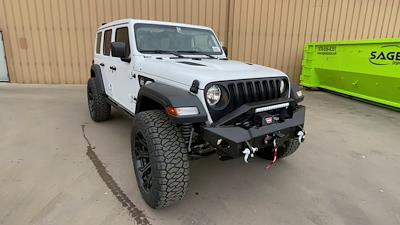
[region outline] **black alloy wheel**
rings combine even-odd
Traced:
[[[152,184],[151,164],[150,161],[149,154],[146,141],[142,134],[139,131],[136,135],[135,142],[135,152],[134,150],[135,157],[132,159],[136,165],[137,170],[139,177],[140,184],[145,191],[148,192],[151,190]]]

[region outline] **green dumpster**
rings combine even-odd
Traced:
[[[347,41],[328,42],[310,43],[305,45],[304,52],[304,58],[302,64],[301,84],[306,87],[327,89],[336,92],[379,103],[398,108],[400,108],[400,39],[382,39],[380,40],[369,40]]]

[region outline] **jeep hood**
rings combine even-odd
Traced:
[[[230,80],[259,78],[272,77],[287,76],[286,74],[278,70],[263,66],[260,65],[250,64],[232,60],[203,59],[199,60],[195,60],[188,58],[180,59],[158,58],[145,58],[138,63],[139,70],[151,75],[154,76],[171,81],[180,83],[190,87],[194,79],[199,80],[199,88],[202,89],[210,82]]]

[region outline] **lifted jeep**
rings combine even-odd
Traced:
[[[291,84],[286,74],[280,71],[267,67],[228,60],[226,48],[223,47],[212,30],[208,27],[153,21],[126,19],[105,24],[98,28],[91,74],[87,88],[88,103],[91,118],[95,121],[104,121],[110,118],[111,106],[121,109],[133,117],[133,125],[131,135],[131,151],[134,170],[140,191],[147,204],[154,208],[163,208],[183,198],[188,187],[189,173],[189,159],[196,159],[216,152],[221,160],[243,157],[245,163],[256,154],[263,158],[271,160],[288,156],[297,150],[305,135],[304,126],[305,108],[297,103],[303,100],[303,95],[297,86]]]

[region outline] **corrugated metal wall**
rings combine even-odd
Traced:
[[[278,68],[289,74],[296,83],[299,79],[304,42],[316,41],[370,38],[400,37],[400,14],[399,10],[400,0],[113,0],[0,0],[0,28],[4,36],[7,59],[11,82],[26,83],[85,83],[92,58],[93,41],[96,27],[105,22],[127,17],[171,21],[211,26],[219,37],[229,48],[231,58]]]
[[[314,41],[321,41],[378,38],[400,37],[400,19],[399,0],[242,0],[231,0],[232,11],[228,39],[230,40],[229,47],[232,58],[262,64],[280,69],[290,75],[298,83],[301,70],[301,63],[304,43]]]
[[[112,0],[0,0],[0,28],[4,35],[8,66],[11,82],[26,83],[72,83],[76,84],[86,83],[93,55],[94,40],[96,29],[101,23],[123,18],[135,18],[152,19],[197,24],[202,24],[213,27],[221,40],[225,42],[227,38],[228,16],[229,9],[228,0],[215,1],[211,0]]]

